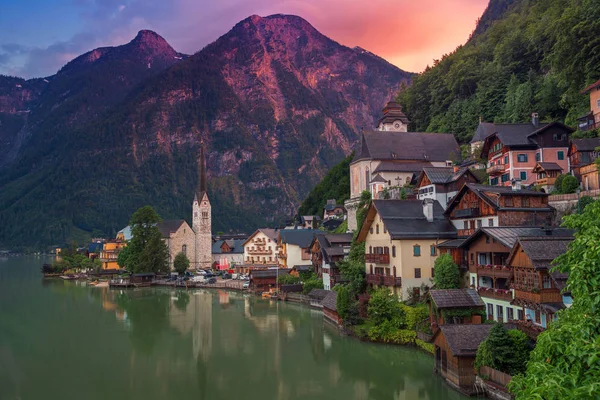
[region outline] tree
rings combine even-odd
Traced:
[[[187,270],[188,269],[190,264],[189,260],[185,254],[186,253],[180,252],[175,256],[173,263],[173,266],[176,272],[180,275],[184,275]]]
[[[460,276],[460,272],[458,266],[454,263],[450,254],[442,254],[435,260],[434,267],[434,278],[433,278],[435,289],[455,289],[459,288]]]
[[[167,246],[162,239],[162,236],[157,225],[161,220],[159,215],[149,206],[144,206],[136,211],[132,216],[130,222],[132,233],[132,239],[120,253],[127,252],[120,258],[127,270],[133,273],[144,272],[168,272],[168,250]]]
[[[556,265],[555,270],[569,274],[566,289],[571,292],[573,299],[572,306],[559,312],[557,321],[552,323],[538,338],[536,347],[532,352],[525,374],[514,377],[508,388],[520,399],[595,399],[600,391],[600,316],[598,310],[600,306],[600,202],[596,201],[586,206],[583,213],[566,216],[563,223],[564,227],[576,230],[574,241],[570,243],[568,251],[555,260]]]
[[[529,354],[528,339],[523,332],[516,330],[507,331],[501,323],[495,323],[485,341],[480,344],[477,352],[475,366],[478,368],[482,366],[488,366],[505,373],[513,375],[524,371]]]
[[[373,292],[369,300],[368,311],[369,319],[376,325],[380,325],[386,321],[391,321],[398,329],[404,326],[404,311],[401,307],[397,297],[387,288],[383,287],[378,289]]]
[[[277,277],[277,283],[280,284],[296,284],[300,282],[300,278],[289,274],[282,274]]]
[[[560,191],[561,193],[566,194],[575,193],[576,191],[580,186],[579,182],[576,177],[575,177],[571,175],[565,175],[565,176],[562,181]]]
[[[312,289],[323,289],[323,280],[316,275],[317,274],[312,274],[310,278],[303,281],[303,292],[304,294],[308,294]]]
[[[127,247],[122,248],[118,254],[117,261],[117,265],[118,263],[119,267],[125,269],[129,271],[133,271],[132,267],[133,265],[133,260],[131,256],[131,247],[129,246],[125,246]]]

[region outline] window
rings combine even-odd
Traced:
[[[509,158],[507,154],[504,158],[504,164],[507,165],[509,164]]]
[[[510,180],[510,177],[508,173],[501,175],[501,182],[506,182]]]
[[[490,185],[497,185],[498,183],[498,178],[496,177],[492,178],[490,180]]]
[[[396,257],[396,246],[392,246],[392,257]]]
[[[370,234],[373,234],[373,228],[372,226],[369,230]]]
[[[376,234],[379,234],[379,224],[376,224]]]
[[[434,278],[435,276],[435,272],[433,266],[431,269],[431,277]]]
[[[561,141],[563,141],[567,140],[567,135],[565,134],[561,134]]]
[[[530,207],[530,199],[527,197],[523,197],[522,200],[522,207]]]
[[[185,245],[182,245],[182,249],[181,252],[185,255],[187,255],[187,245],[183,244]]]
[[[528,162],[528,155],[526,154],[518,154],[517,157],[518,162]]]
[[[514,206],[513,205],[513,198],[511,197],[506,197],[505,200],[505,206],[510,207]]]
[[[373,249],[371,245],[369,248],[369,254],[373,254]]]
[[[489,218],[491,219],[488,219],[488,225],[489,227],[493,227],[494,226],[494,222],[493,218]]]
[[[420,256],[421,254],[420,249],[420,245],[414,245],[413,248],[413,255],[416,256]]]
[[[556,141],[558,140],[558,134],[554,133],[556,134],[553,134],[553,140]]]
[[[514,311],[512,307],[508,307],[507,310],[507,318],[510,322],[510,320],[514,320]]]
[[[468,229],[468,221],[463,221],[463,227],[464,229]]]
[[[494,312],[493,304],[489,304],[488,302],[487,307],[488,319],[493,320]]]
[[[475,287],[475,277],[471,277],[471,286]]]
[[[421,278],[421,269],[419,268],[415,268],[414,270],[415,278]]]
[[[524,181],[525,180],[527,179],[527,172],[525,171],[520,171],[520,180]]]
[[[540,153],[536,153],[535,158],[536,162],[539,162],[541,158],[541,157]]]
[[[208,218],[208,213],[207,211],[203,211],[202,214],[202,218],[206,218],[204,219]]]
[[[496,310],[497,308],[497,318],[498,322],[503,322],[504,317],[503,316],[503,306],[497,305]]]
[[[557,156],[558,160],[564,160],[564,151],[558,151]]]
[[[387,230],[385,224],[383,224],[383,233],[386,234],[387,232]]]
[[[480,228],[482,227],[482,220],[477,220],[477,227]]]
[[[598,99],[596,100],[597,104],[597,107],[600,107],[600,99]]]
[[[486,234],[485,240],[486,244],[489,244],[490,242],[490,237],[487,235]]]
[[[519,320],[523,320],[524,318],[523,311],[524,310],[521,309],[517,310],[517,319]]]
[[[430,255],[432,256],[436,256],[436,249],[435,245],[431,245],[430,248]]]

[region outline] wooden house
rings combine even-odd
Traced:
[[[600,151],[596,150],[600,147],[600,138],[585,138],[581,139],[572,139],[569,151],[569,157],[572,174],[576,177],[583,183],[584,189],[589,190],[588,188],[590,185],[588,182],[587,186],[584,179],[582,179],[582,169],[589,165],[593,165],[595,160],[600,156]],[[597,185],[589,189],[598,189]]]
[[[323,301],[329,292],[328,290],[320,289],[312,289],[308,294],[308,296],[310,300],[310,306],[313,307],[318,308],[322,308],[323,306]]]
[[[311,260],[315,273],[323,278],[324,289],[330,290],[338,283],[344,281],[338,268],[337,263],[342,260],[348,255],[353,235],[351,232],[345,234],[317,234],[314,238],[310,246],[311,252]]]
[[[489,324],[458,324],[454,325],[442,325],[434,334],[433,340],[434,346],[435,371],[443,377],[452,386],[469,395],[473,394],[476,377],[476,371],[474,366],[477,350],[479,346],[487,337],[493,325]]]
[[[289,274],[290,270],[288,269],[274,269],[252,270],[249,271],[250,276],[249,285],[250,289],[255,291],[262,292],[268,291],[277,287],[277,279],[279,275]]]
[[[589,93],[590,111],[586,114],[578,119],[578,129],[584,131],[595,129],[600,127],[600,79],[585,88],[580,92],[583,94]]]
[[[568,245],[573,239],[572,237],[561,237],[542,236],[536,237],[518,238],[506,262],[514,269],[514,277],[512,285],[515,293],[513,304],[522,308],[524,319],[543,328],[547,327],[548,323],[556,318],[556,313],[572,303],[570,293],[563,293],[568,275],[560,272],[551,272],[553,260],[567,251]]]
[[[540,187],[543,191],[547,193],[551,193],[554,189],[554,185],[557,177],[563,173],[563,169],[558,164],[551,162],[538,162],[535,166],[532,171],[536,176],[535,184]]]
[[[137,273],[131,274],[129,280],[131,284],[138,285],[148,286],[151,285],[154,280],[155,276],[155,274],[151,272],[147,273]]]
[[[485,308],[485,304],[475,290],[468,288],[463,289],[446,289],[430,290],[429,294],[430,298],[430,321],[433,332],[436,332],[442,325],[453,324],[481,324]]]
[[[322,302],[324,319],[331,321],[338,326],[340,326],[343,324],[343,320],[339,315],[337,311],[337,292],[333,291],[329,291],[325,297]]]
[[[479,183],[479,179],[473,174],[469,168],[462,168],[455,166],[453,167],[425,167],[417,179],[416,189],[417,195],[417,199],[422,200],[429,198],[437,200],[445,210],[450,201],[466,183]]]

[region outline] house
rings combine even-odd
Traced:
[[[430,317],[430,323],[434,333],[440,327],[447,324],[481,324],[485,310],[485,305],[481,298],[475,290],[468,288],[462,289],[433,289],[429,291]]]
[[[524,320],[532,323],[542,328],[546,328],[550,322],[556,319],[556,312],[572,304],[570,293],[564,292],[568,275],[560,272],[552,272],[552,261],[557,257],[565,253],[574,237],[553,237],[545,235],[536,237],[519,238],[513,247],[506,263],[515,271],[512,286],[514,290],[514,299],[512,304],[521,308]]]
[[[130,275],[129,279],[131,283],[135,285],[146,286],[150,286],[154,280],[156,274],[152,273],[135,273]]]
[[[323,313],[324,319],[334,323],[338,326],[342,326],[343,322],[342,318],[339,315],[337,311],[337,292],[333,291],[329,291],[325,297],[322,301]]]
[[[482,147],[484,142],[487,137],[492,135],[496,130],[495,123],[484,122],[481,117],[478,126],[470,142],[471,150],[472,155],[476,158],[480,157]]]
[[[308,294],[308,296],[310,300],[310,306],[316,308],[322,308],[323,306],[322,302],[330,291],[323,289],[312,289]]]
[[[472,235],[463,241],[461,245],[465,255],[465,265],[468,269],[468,284],[479,293],[486,306],[487,319],[503,322],[519,319],[523,319],[523,312],[521,308],[513,305],[514,294],[511,287],[514,273],[513,269],[508,263],[509,255],[515,243],[521,238],[533,237],[562,238],[569,238],[573,235],[571,230],[561,228],[553,229],[534,227],[481,227]]]
[[[119,240],[124,241],[128,241],[132,239],[132,235],[131,228],[129,225],[117,232],[116,239]]]
[[[279,231],[279,239],[278,243],[279,249],[279,263],[285,268],[290,268],[297,265],[312,265],[311,258],[311,249],[310,247],[315,235],[324,233],[323,231],[310,229],[284,229]]]
[[[99,241],[97,241],[89,244],[87,250],[87,256],[91,259],[95,259],[100,257],[101,252],[103,248],[103,242]]]
[[[380,120],[375,131],[366,130],[362,132],[360,144],[350,165],[350,199],[343,203],[348,213],[348,230],[356,230],[356,208],[360,201],[362,191],[372,191],[372,198],[377,199],[381,197],[385,189],[392,187],[401,187],[412,182],[424,167],[444,167],[452,164],[452,160],[460,157],[460,150],[453,134],[407,132],[408,120],[397,103],[389,102],[383,110],[383,116]]]
[[[110,270],[119,269],[120,267],[117,262],[118,255],[122,248],[124,248],[128,243],[114,239],[110,239],[112,240],[108,240],[104,243],[100,252],[99,259],[101,263],[101,268],[104,270]]]
[[[257,270],[259,269],[251,269],[249,272],[250,277],[249,284],[250,289],[259,292],[264,292],[268,291],[277,287],[277,279],[279,275],[289,274],[290,271],[287,269],[271,268],[272,269]]]
[[[556,178],[564,172],[561,167],[557,164],[552,162],[537,162],[535,166],[532,171],[536,176],[535,185],[541,187],[541,190],[547,193],[551,193],[554,189],[554,185]]]
[[[190,261],[190,267],[193,267],[195,258],[196,234],[184,219],[178,220],[164,220],[157,224],[163,240],[167,246],[169,255],[169,268],[173,270],[173,262],[178,253],[183,253]]]
[[[513,187],[492,186],[467,183],[452,200],[445,211],[446,215],[457,229],[459,237],[467,237],[473,234],[479,227],[508,226],[537,226],[545,222],[552,214],[552,209],[548,204],[548,194],[525,189],[518,189],[518,183]]]
[[[584,131],[595,129],[600,127],[600,79],[585,88],[581,92],[581,94],[589,93],[590,107],[590,111],[585,115],[579,118],[578,119],[578,129]]]
[[[336,263],[342,260],[349,254],[353,234],[349,233],[344,234],[316,234],[310,246],[311,256],[311,262],[316,273],[323,278],[324,289],[331,290],[335,285],[343,280]]]
[[[445,210],[450,201],[466,183],[479,183],[479,179],[473,174],[469,168],[460,168],[455,166],[453,167],[425,167],[417,179],[416,189],[417,193],[417,199],[422,200],[429,198],[437,200]]]
[[[244,248],[243,244],[246,239],[229,239],[225,240],[219,240],[213,243],[212,250],[212,256],[213,264],[219,265],[219,269],[228,269],[236,267],[234,266],[244,264]]]
[[[595,163],[600,154],[598,150],[600,147],[600,138],[587,138],[585,139],[573,139],[571,142],[571,146],[569,152],[569,157],[571,166],[572,174],[579,179],[582,183],[584,190],[595,190],[600,189],[600,181],[598,173],[598,169]]]
[[[334,217],[332,217],[322,222],[322,228],[328,231],[335,231],[343,223],[344,219],[337,219]]]
[[[313,215],[310,215],[306,216],[301,216],[300,219],[300,224],[299,224],[293,228],[295,229],[318,229],[321,220],[319,216]]]
[[[430,287],[434,263],[438,255],[437,244],[444,240],[456,238],[456,229],[443,215],[443,209],[437,200],[427,199],[422,201],[418,200],[374,200],[368,210],[363,224],[357,238],[358,242],[365,242],[365,264],[367,283],[373,287],[387,286],[401,299],[406,299],[413,294],[420,294],[421,285]]]
[[[343,205],[337,204],[335,199],[328,199],[324,209],[323,218],[323,222],[332,218],[339,219],[343,220],[345,215],[346,211]]]
[[[443,377],[452,386],[456,388],[460,391],[469,395],[473,394],[475,385],[476,375],[474,364],[478,347],[487,337],[493,325],[489,324],[455,324],[451,325],[441,325],[439,330],[435,332],[433,337],[435,366],[435,371]]]
[[[569,148],[569,136],[575,130],[559,122],[540,123],[537,114],[533,113],[531,123],[519,124],[495,124],[495,132],[485,139],[482,149],[481,156],[488,161],[487,172],[490,176],[490,185],[497,186],[509,186],[513,180],[518,180],[524,185],[530,185],[535,183],[536,177],[533,170],[537,162],[552,162],[558,164],[563,171],[570,171],[569,160],[567,156]]]
[[[244,241],[243,245],[244,249],[244,264],[261,264],[267,266],[275,266],[279,265],[278,257],[279,253],[278,239],[279,237],[279,229],[260,228]]]

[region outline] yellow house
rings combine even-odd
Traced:
[[[430,199],[423,200],[373,200],[358,235],[358,242],[365,242],[365,271],[368,285],[374,287],[388,287],[402,300],[406,300],[410,293],[420,293],[421,285],[432,286],[434,262],[438,255],[437,244],[456,237],[457,233],[456,229],[443,215],[444,210],[438,201]]]
[[[279,266],[280,249],[278,242],[279,233],[277,229],[260,228],[251,235],[243,244],[244,250],[244,263],[247,265],[261,264],[267,266]]]
[[[127,242],[119,240],[112,239],[105,242],[101,251],[99,259],[101,262],[102,268],[103,270],[112,269],[118,269],[120,268],[117,262],[118,255],[121,249],[127,245]]]

